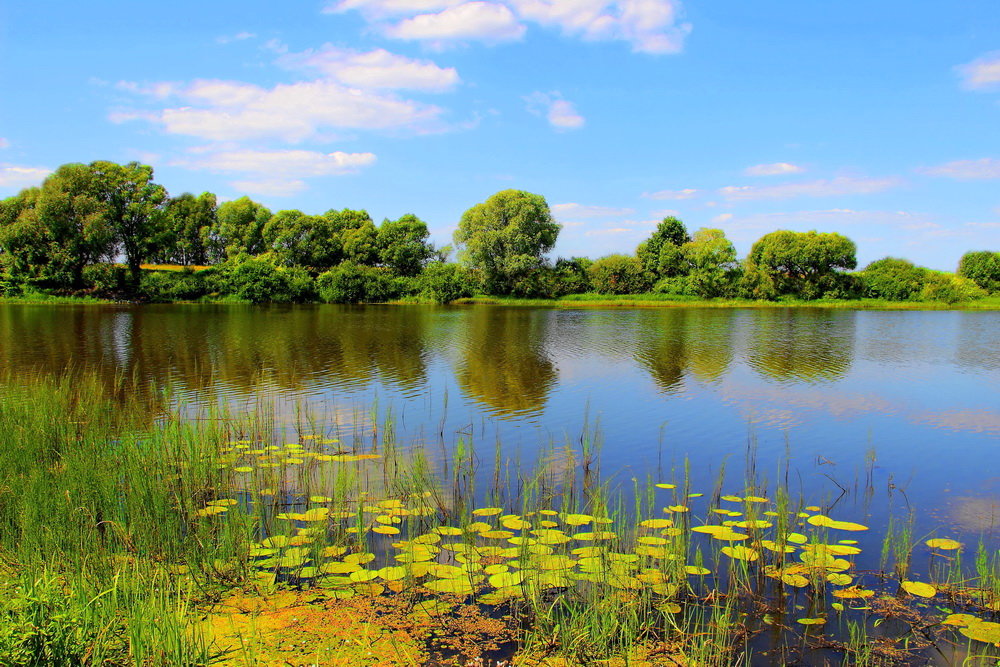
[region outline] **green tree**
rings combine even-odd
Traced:
[[[217,207],[216,196],[208,191],[197,196],[187,192],[167,200],[164,212],[164,241],[156,258],[164,263],[175,263],[185,265],[205,265],[209,260],[205,243],[217,225],[216,211]]]
[[[672,277],[686,274],[687,267],[682,250],[682,246],[691,240],[683,223],[675,217],[666,217],[658,224],[657,228],[649,238],[638,246],[636,253],[645,270],[657,277]]]
[[[205,231],[203,243],[206,250],[208,263],[220,263],[241,255],[258,255],[264,252],[263,228],[273,215],[269,209],[247,197],[222,203],[217,209],[215,223],[210,229]]]
[[[490,294],[511,294],[518,282],[544,265],[543,255],[551,250],[556,241],[560,227],[553,219],[547,203],[542,196],[517,190],[504,190],[464,212],[455,235],[455,243],[462,248],[462,259],[479,277],[483,288]]]
[[[646,271],[638,258],[630,255],[614,254],[597,259],[588,269],[591,284],[596,292],[603,294],[636,294],[648,291],[652,283],[650,273]]]
[[[124,255],[131,287],[139,286],[140,266],[155,248],[162,226],[162,208],[167,198],[167,193],[163,186],[152,182],[154,168],[133,161],[125,165],[104,161],[95,161],[89,165],[93,173],[96,197],[103,204],[106,220],[112,231],[116,248]]]
[[[341,261],[341,240],[330,220],[322,216],[310,216],[298,210],[284,210],[274,214],[264,227],[262,233],[266,246],[274,255],[279,264],[285,266],[300,266],[321,269],[329,267]]]
[[[376,247],[380,264],[403,276],[416,276],[433,255],[434,248],[426,242],[429,232],[426,224],[415,215],[407,214],[394,221],[384,220],[377,230]]]
[[[758,271],[762,273],[761,281],[771,280],[777,294],[794,294],[804,298],[819,298],[825,289],[837,283],[836,275],[839,270],[856,268],[856,246],[850,239],[837,233],[799,232],[780,230],[765,235],[754,244],[748,257],[747,273]]]
[[[698,230],[689,242],[682,246],[683,255],[689,267],[688,284],[690,289],[700,297],[709,298],[720,296],[726,293],[732,282],[733,273],[736,267],[736,251],[734,245],[725,236],[723,230],[702,228]]]
[[[861,281],[863,295],[867,297],[897,301],[902,301],[918,298],[926,280],[926,270],[916,266],[911,262],[900,258],[886,257],[872,262],[862,271],[857,275]]]
[[[991,293],[1000,291],[1000,252],[988,251],[971,251],[964,254],[959,262],[958,275],[971,280],[984,290]]]

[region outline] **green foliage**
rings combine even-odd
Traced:
[[[307,272],[299,267],[288,268],[276,266],[265,259],[251,258],[225,267],[226,278],[225,283],[227,292],[241,299],[255,303],[278,302],[300,302],[309,300],[314,292],[314,284]]]
[[[472,280],[466,269],[454,263],[432,262],[425,267],[419,279],[422,295],[440,304],[448,303],[458,299],[472,296]]]
[[[220,263],[243,254],[256,255],[265,251],[263,228],[271,217],[270,210],[245,196],[236,200],[225,202],[217,208],[214,225],[210,229],[202,231],[208,263]]]
[[[988,251],[971,251],[964,254],[959,262],[958,275],[973,281],[980,287],[990,293],[1000,292],[1000,252]]]
[[[726,238],[724,232],[719,229],[703,229],[698,230],[689,242],[682,246],[683,256],[688,266],[688,288],[692,294],[705,298],[710,298],[729,295],[732,291],[735,278],[736,260],[736,251],[731,241]]]
[[[542,196],[516,190],[504,190],[464,212],[455,235],[455,241],[463,250],[462,259],[478,276],[484,290],[491,294],[511,294],[518,283],[543,266],[543,255],[553,248],[560,228],[552,218],[547,202]]]
[[[983,298],[988,293],[970,279],[942,272],[927,270],[924,285],[921,291],[921,299],[928,301],[937,301],[949,304],[953,304]]]
[[[830,286],[830,277],[839,270],[852,269],[856,266],[856,247],[853,241],[837,233],[799,232],[780,230],[765,235],[754,244],[749,255],[744,279],[753,283],[748,291],[763,295],[755,298],[774,298],[762,294],[795,295],[808,300],[822,297],[825,288]],[[747,280],[746,274],[751,274],[751,266],[755,275]]]
[[[593,290],[601,294],[636,294],[645,292],[650,289],[652,282],[650,273],[645,270],[639,258],[627,255],[613,254],[596,260],[588,269]]]
[[[639,245],[636,253],[645,271],[650,273],[657,277],[670,277],[686,274],[685,258],[680,248],[691,240],[683,223],[675,217],[666,217],[660,222],[650,238]]]
[[[916,266],[908,260],[890,257],[871,262],[858,276],[861,282],[863,295],[867,297],[898,301],[912,300],[920,297],[926,278],[926,270]]]
[[[426,241],[429,236],[427,225],[415,215],[407,214],[395,221],[385,220],[377,230],[376,245],[379,263],[401,276],[416,276],[431,257],[434,251]]]
[[[216,269],[208,269],[197,272],[188,267],[180,271],[161,271],[149,270],[143,271],[139,292],[143,299],[156,302],[183,301],[196,300],[210,293],[215,285]],[[287,270],[282,274],[289,283],[288,294],[302,294],[303,288],[292,285],[296,274],[291,276]],[[269,299],[270,300],[304,300],[301,298]],[[308,293],[308,287],[304,291]]]
[[[365,266],[348,261],[318,276],[316,283],[320,298],[327,303],[346,303],[383,302],[399,296],[398,287],[390,272],[382,268]]]
[[[692,288],[690,280],[688,276],[676,276],[672,277],[662,278],[655,283],[652,288],[652,292],[659,294],[678,296],[694,296],[695,294]]]
[[[164,227],[159,248],[153,256],[155,263],[175,263],[183,265],[203,265],[209,263],[209,255],[205,242],[211,238],[212,230],[217,227],[217,200],[214,194],[206,192],[198,196],[188,193],[184,193],[167,201],[164,212]]]
[[[264,227],[262,233],[266,247],[271,251],[276,262],[282,266],[303,266],[317,268],[326,268],[338,262],[341,255],[341,240],[336,230],[327,217],[307,215],[298,210],[285,210],[274,214]]]
[[[593,288],[591,282],[589,271],[594,262],[588,258],[582,257],[575,257],[570,259],[558,258],[554,266],[548,270],[548,285],[544,296],[554,298],[571,294],[577,294],[589,292]]]
[[[105,297],[114,297],[123,293],[127,285],[127,277],[125,268],[118,264],[103,263],[89,265],[83,269],[83,282],[99,295]]]

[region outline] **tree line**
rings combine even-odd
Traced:
[[[502,191],[464,212],[454,236],[457,261],[448,261],[454,248],[431,245],[426,223],[412,213],[376,224],[365,210],[332,209],[319,216],[292,209],[274,212],[246,197],[219,204],[214,193],[169,195],[146,164],[100,162],[64,164],[37,186],[0,202],[0,294],[48,293],[152,301],[230,298],[254,302],[376,302],[409,297],[444,302],[476,294],[549,298],[581,293],[618,294],[658,293],[683,298],[815,299],[868,298],[957,302],[1000,291],[1000,252],[978,251],[965,254],[955,274],[933,271],[890,256],[857,270],[855,243],[838,233],[776,231],[762,236],[742,261],[721,229],[700,229],[691,234],[679,219],[666,217],[633,254],[548,260],[560,230],[543,196],[516,190]]]

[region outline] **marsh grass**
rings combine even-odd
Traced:
[[[867,527],[832,519],[787,488],[787,466],[771,484],[756,471],[754,446],[747,447],[747,476],[738,486],[726,481],[724,467],[707,493],[692,487],[689,462],[657,479],[633,480],[630,494],[608,487],[600,468],[600,425],[589,425],[575,442],[552,443],[531,466],[505,459],[499,443],[485,448],[468,434],[429,445],[398,443],[392,410],[357,411],[346,425],[297,410],[290,423],[277,423],[274,403],[263,397],[240,416],[210,409],[193,415],[180,407],[154,417],[123,389],[112,403],[93,378],[77,375],[58,380],[5,382],[0,418],[0,562],[6,574],[0,628],[0,664],[203,665],[221,657],[197,620],[235,590],[266,596],[281,590],[310,590],[327,602],[390,597],[409,610],[432,615],[443,629],[472,607],[507,624],[519,654],[536,660],[555,655],[573,664],[650,659],[694,665],[747,665],[756,652],[798,661],[834,646],[855,665],[913,658],[941,642],[964,641],[960,626],[942,625],[943,605],[976,615],[975,637],[987,632],[1000,595],[995,545],[980,544],[969,571],[956,550],[933,549],[927,571],[913,572],[914,549],[926,549],[912,534],[912,515],[889,523],[879,572],[858,571],[854,557],[861,551],[841,539]],[[930,604],[899,589],[901,582],[928,576],[936,587]],[[868,635],[891,627],[908,649],[881,649]],[[240,636],[245,664],[255,664],[266,647]],[[998,653],[990,644],[971,639],[979,656]],[[477,657],[437,646],[445,660]]]

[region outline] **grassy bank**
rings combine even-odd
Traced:
[[[981,665],[1000,661],[1000,562],[995,545],[961,545],[946,534],[914,538],[905,517],[883,535],[879,568],[861,568],[862,549],[855,538],[870,530],[819,499],[807,499],[757,477],[730,483],[721,473],[713,488],[692,489],[683,470],[636,483],[627,496],[602,486],[596,434],[582,434],[566,466],[521,467],[506,459],[501,448],[482,452],[466,440],[412,447],[396,441],[391,419],[378,424],[362,414],[357,424],[330,423],[300,413],[292,426],[278,428],[266,396],[247,414],[158,415],[154,419],[124,391],[113,403],[87,377],[5,383],[0,401],[0,589],[0,665],[104,665],[465,664],[470,660],[566,665],[617,664],[742,665],[765,649],[774,664],[840,662],[882,665],[921,659],[935,653]]]

